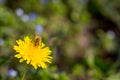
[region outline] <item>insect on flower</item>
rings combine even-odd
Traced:
[[[41,37],[37,35],[35,35],[33,42],[34,42],[34,46],[38,46],[41,45]]]
[[[24,40],[16,40],[17,44],[18,45],[14,45],[13,48],[16,52],[19,52],[14,56],[19,59],[21,59],[19,61],[21,62],[26,61],[26,63],[31,65],[36,69],[39,67],[44,68],[42,69],[47,68],[47,64],[45,63],[51,63],[52,59],[52,56],[50,56],[52,51],[49,49],[50,48],[46,46],[42,41],[41,37],[38,35],[37,35],[32,39],[31,40],[28,36],[24,37]]]

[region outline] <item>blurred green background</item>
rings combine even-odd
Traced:
[[[0,0],[0,80],[17,80],[24,68],[24,63],[20,64],[18,59],[14,58],[15,51],[13,49],[13,45],[16,44],[15,39],[23,39],[24,36],[30,36],[32,39],[35,33],[39,33],[42,37],[44,43],[48,45],[52,51],[53,61],[52,59],[52,64],[48,64],[48,69],[44,70],[40,68],[36,70],[32,67],[30,67],[24,80],[120,80],[120,0]]]

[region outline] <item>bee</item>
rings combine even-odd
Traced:
[[[34,41],[34,46],[38,46],[41,45],[41,37],[37,35],[34,37],[33,43]]]

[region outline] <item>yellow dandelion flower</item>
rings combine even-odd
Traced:
[[[26,61],[26,63],[32,65],[36,70],[38,67],[47,68],[46,62],[47,63],[51,63],[51,61],[52,57],[50,56],[51,52],[52,51],[48,48],[50,47],[45,47],[45,45],[41,40],[41,38],[37,37],[35,37],[32,41],[28,36],[24,37],[24,41],[20,40],[18,40],[16,41],[18,45],[14,45],[14,50],[19,53],[15,55],[15,57],[21,59],[19,61],[21,62]]]

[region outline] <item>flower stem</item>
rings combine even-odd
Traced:
[[[25,67],[21,77],[21,80],[25,80],[25,76],[27,72],[28,68],[26,65]]]

